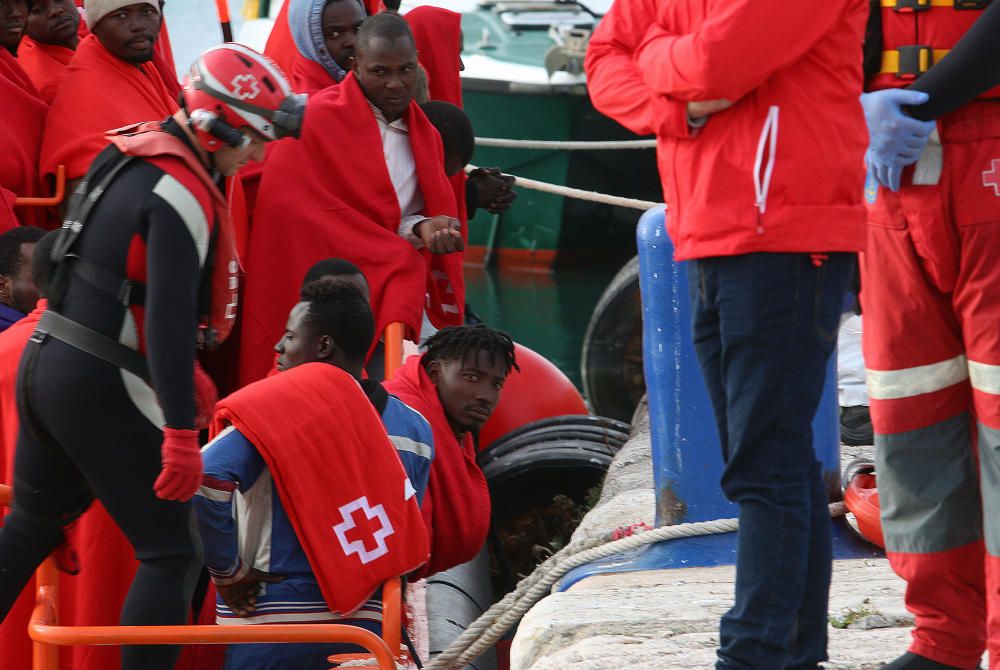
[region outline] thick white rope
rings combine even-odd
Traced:
[[[475,141],[477,146],[500,148],[512,148],[542,150],[562,150],[566,151],[587,150],[619,150],[656,148],[656,140],[598,141],[556,141],[477,137]]]
[[[638,548],[645,545],[665,540],[731,532],[737,530],[737,519],[723,519],[661,527],[609,542],[604,538],[595,538],[568,545],[538,566],[533,573],[519,582],[515,589],[483,614],[440,654],[424,666],[426,670],[452,670],[463,667],[486,651],[539,600],[549,593],[554,583],[572,569],[599,559]]]
[[[579,541],[568,545],[538,566],[531,574],[520,581],[512,592],[491,607],[475,621],[441,653],[424,666],[425,670],[455,670],[463,667],[484,653],[497,642],[510,627],[517,623],[530,608],[549,593],[555,582],[573,569],[602,558],[636,549],[645,545],[667,540],[733,532],[738,529],[738,519],[732,518],[674,525],[637,532],[633,535],[609,542],[603,537]],[[845,510],[843,503],[831,503],[829,507],[831,517],[843,517]]]
[[[535,180],[505,173],[505,176],[514,176],[515,184],[520,187],[566,197],[610,205],[635,209],[646,211],[663,203],[654,202],[617,196],[563,186]],[[466,167],[466,172],[470,172],[477,167],[469,163]]]

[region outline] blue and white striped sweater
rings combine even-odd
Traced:
[[[285,580],[275,584],[265,584],[258,595],[255,614],[238,618],[219,598],[216,605],[217,624],[293,623],[335,621],[370,628],[381,621],[381,604],[378,591],[360,608],[345,618],[329,611],[307,559],[279,498],[265,463],[250,441],[230,426],[202,450],[205,480],[194,501],[205,552],[205,563],[214,581],[223,584],[241,579],[250,568],[285,576]],[[382,415],[383,422],[420,502],[426,490],[433,453],[431,425],[417,412],[390,394]],[[330,486],[337,486],[336,473],[331,473]]]

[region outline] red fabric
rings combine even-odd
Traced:
[[[264,53],[272,59],[286,73],[291,72],[293,67],[294,59],[298,52],[294,42],[288,22],[288,10],[289,2],[283,2],[266,43]]]
[[[983,567],[987,558],[982,542],[978,541],[949,551],[920,554],[886,552],[893,569],[906,583],[906,606],[916,619],[909,650],[939,663],[958,668],[977,668],[985,646],[986,605],[984,598],[986,580]],[[997,666],[995,660],[990,667],[995,670]]]
[[[293,56],[290,74],[290,82],[296,93],[306,93],[311,95],[327,87],[338,83],[326,70],[322,65],[303,56],[297,52]]]
[[[18,50],[18,60],[45,102],[51,104],[60,85],[66,74],[67,67],[75,54],[73,50],[61,46],[36,42],[26,35],[22,40]]]
[[[40,301],[35,310],[0,333],[0,483],[12,486],[14,456],[19,424],[16,401],[16,378],[21,354],[45,308],[45,301]],[[27,633],[27,626],[34,603],[35,582],[32,578],[5,619],[0,625],[0,647],[3,651],[5,667],[31,669],[32,657],[32,645]]]
[[[311,98],[300,140],[277,143],[266,162],[251,233],[242,321],[240,378],[242,385],[264,377],[271,368],[274,346],[283,331],[289,309],[296,303],[302,277],[311,265],[324,258],[339,257],[355,263],[367,277],[378,333],[390,322],[403,322],[411,340],[418,334],[427,294],[431,295],[427,315],[437,327],[461,324],[465,298],[461,253],[437,255],[417,250],[397,233],[401,211],[386,168],[378,126],[367,100],[351,73],[337,86],[327,88]],[[456,214],[452,190],[442,170],[443,158],[440,137],[414,102],[405,114],[426,216]]]
[[[44,176],[51,175],[58,164],[66,164],[68,179],[76,179],[85,175],[90,163],[107,144],[106,131],[144,121],[160,121],[178,110],[175,94],[151,61],[136,67],[114,56],[103,47],[93,34],[80,43],[62,86],[56,96],[46,123],[41,153],[40,173]]]
[[[995,521],[1000,511],[994,477],[1000,466],[996,443],[1000,422],[1000,398],[989,371],[1000,365],[1000,340],[994,322],[1000,299],[1000,227],[994,178],[996,157],[1000,155],[1000,111],[990,104],[973,103],[937,120],[944,156],[940,184],[911,186],[913,167],[904,171],[899,192],[880,188],[869,210],[868,246],[861,256],[864,354],[870,378],[872,423],[876,436],[885,436],[877,471],[882,529],[891,566],[907,582],[906,605],[916,618],[911,650],[948,666],[975,668],[984,646],[988,643],[992,668],[1000,664],[1000,562],[995,555],[1000,539]],[[965,421],[973,421],[970,433],[963,430]]]
[[[4,49],[0,49],[0,98],[4,105],[3,112],[0,116],[0,141],[4,147],[0,154],[0,232],[21,224],[37,224],[41,215],[34,208],[24,208],[14,211],[14,199],[19,196],[38,196],[38,160],[45,124],[47,108],[19,63]]]
[[[430,99],[448,102],[462,107],[462,90],[460,77],[461,23],[461,14],[445,9],[426,5],[416,7],[404,15],[412,31],[418,52],[419,61],[427,74]]]
[[[415,494],[381,420],[356,380],[344,371],[325,363],[307,363],[246,387],[219,402],[213,429],[215,434],[232,424],[253,444],[266,463],[284,507],[309,560],[330,610],[346,615],[360,607],[386,579],[409,573],[427,560],[428,542]]]
[[[80,575],[60,575],[60,619],[64,625],[117,625],[121,608],[137,566],[131,546],[99,502],[95,501],[88,510],[68,531],[67,536],[79,559]],[[0,333],[0,482],[10,485],[12,481],[14,453],[19,424],[16,406],[16,380],[21,354],[47,305],[43,298],[30,314]],[[34,581],[33,577],[0,628],[0,646],[4,655],[4,668],[31,668],[31,642],[27,635],[27,625],[34,602]],[[60,667],[66,670],[105,670],[121,665],[118,647],[68,647],[61,652]]]
[[[484,544],[489,529],[491,505],[487,482],[476,461],[476,455],[471,435],[467,434],[460,444],[451,428],[439,399],[436,388],[421,364],[422,357],[411,356],[392,378],[383,384],[387,391],[418,411],[430,424],[433,431],[435,454],[432,462],[428,489],[424,497],[422,510],[431,540],[431,558],[421,571],[424,576],[436,573],[466,562],[474,558]]]
[[[427,74],[430,99],[444,101],[463,107],[462,88],[460,76],[461,14],[442,8],[424,5],[415,8],[404,15],[413,33],[419,56],[419,61]],[[467,177],[463,171],[449,178],[456,200],[460,220],[465,224],[467,220],[466,202],[465,198]],[[467,227],[463,227],[467,244]]]
[[[863,39],[868,3],[864,0],[835,0],[817,5],[789,3],[782,0],[678,0],[638,0],[613,5],[591,37],[585,62],[591,99],[598,108],[634,131],[658,133],[658,158],[668,211],[667,224],[677,260],[758,252],[808,252],[858,251],[864,243],[864,214],[859,200],[864,178],[863,154],[868,141],[858,97],[862,82],[861,61],[855,48]],[[732,108],[710,116],[695,141],[685,140],[684,101],[724,99],[735,102]],[[764,182],[768,164],[774,165],[769,184],[758,199],[754,181]],[[777,145],[773,153],[767,150],[773,137]],[[758,146],[765,150],[757,168]]]
[[[279,11],[265,46],[264,53],[277,63],[282,70],[287,73],[292,73],[298,52],[288,22],[288,12],[289,2],[284,2]],[[369,16],[386,10],[382,0],[361,0]]]

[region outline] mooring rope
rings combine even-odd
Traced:
[[[514,175],[509,175],[505,173],[505,175],[514,177],[516,185],[520,187],[561,196],[615,206],[630,208],[645,211],[662,203],[617,196],[591,191],[558,185]],[[470,164],[465,168],[468,173],[477,167]]]
[[[475,142],[477,146],[497,148],[516,148],[520,149],[578,151],[583,150],[618,150],[647,149],[656,147],[656,140],[596,141],[565,141],[543,140],[528,140],[501,138],[476,137]]]
[[[498,641],[508,629],[520,620],[527,611],[550,592],[553,585],[562,577],[573,569],[594,561],[661,541],[733,532],[738,529],[738,519],[723,519],[666,526],[648,530],[637,529],[635,534],[608,542],[608,536],[586,539],[571,543],[542,563],[529,575],[520,581],[512,592],[488,609],[442,652],[424,666],[425,670],[455,670],[466,665],[484,653]],[[844,516],[845,509],[843,503],[831,503],[829,507],[831,517]]]

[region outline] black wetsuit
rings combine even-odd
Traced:
[[[906,108],[907,112],[915,118],[925,121],[935,119],[969,102],[1000,83],[1000,1],[994,0],[946,57],[924,74],[909,89],[927,92],[931,99],[924,105]]]
[[[176,177],[146,160],[134,159],[117,175],[92,211],[72,251],[107,270],[145,285],[144,305],[128,306],[69,271],[63,294],[50,293],[51,310],[144,354],[152,387],[138,377],[50,336],[25,349],[18,380],[21,426],[16,452],[14,505],[0,532],[0,616],[5,616],[37,565],[64,540],[62,526],[78,516],[96,495],[134,546],[140,564],[121,615],[122,625],[161,625],[185,623],[201,560],[189,504],[161,500],[155,496],[152,485],[161,468],[161,426],[193,429],[195,412],[192,375],[203,271],[215,218],[207,188],[187,170]],[[123,667],[129,670],[166,670],[174,666],[180,647],[122,647]],[[164,128],[188,142],[172,120]],[[110,157],[117,150],[109,147],[94,163]],[[90,184],[98,183],[100,169],[91,175]]]

